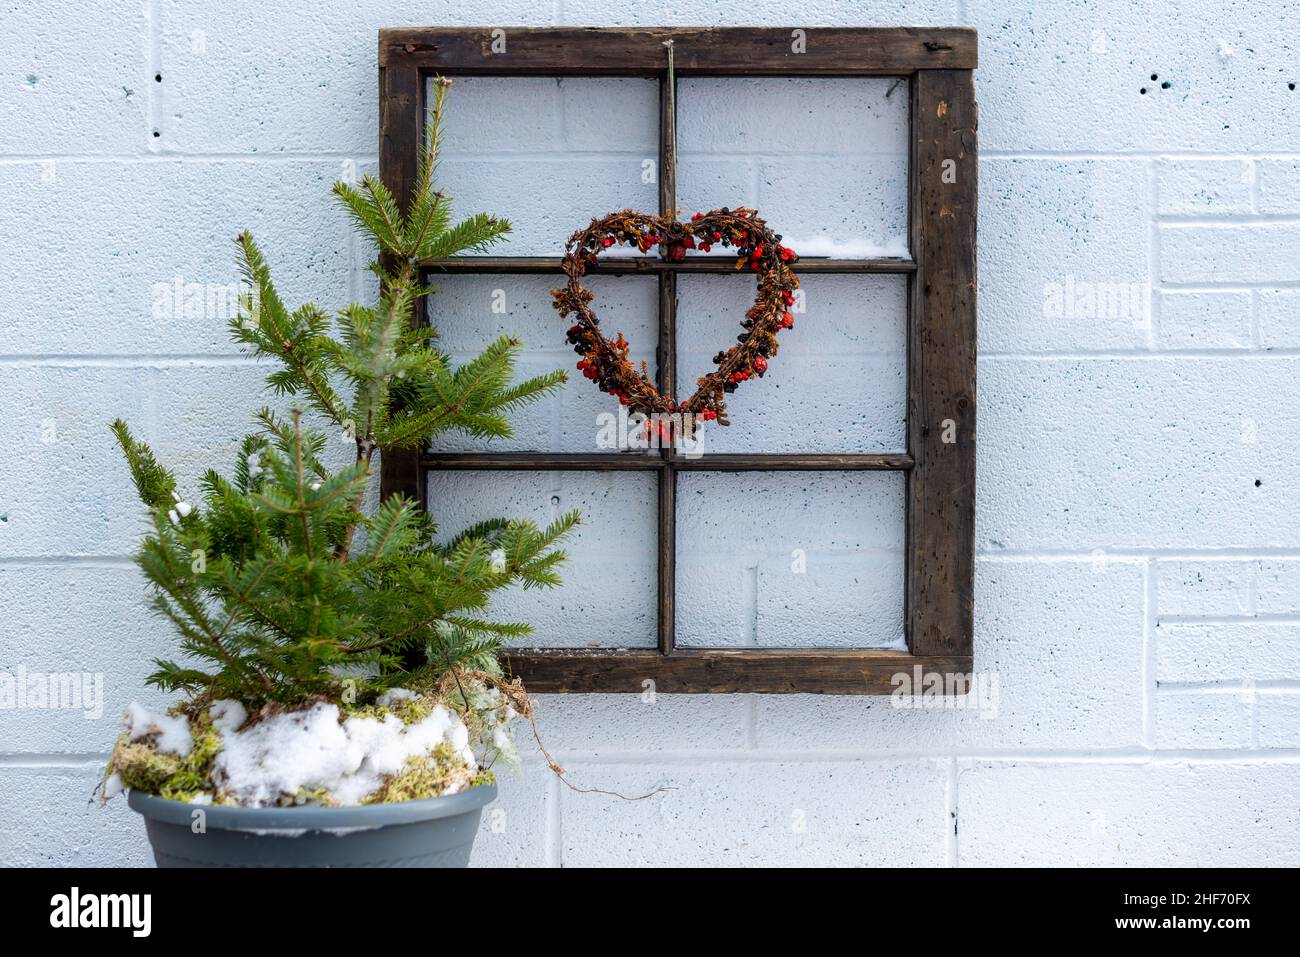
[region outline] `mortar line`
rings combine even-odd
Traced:
[[[956,757],[948,761],[946,793],[946,808],[948,813],[946,841],[946,860],[948,868],[956,868],[960,867],[959,854],[959,824],[958,763]]]
[[[138,154],[106,153],[9,153],[0,155],[0,165],[17,165],[46,162],[113,164],[188,163],[240,162],[253,161],[260,163],[286,163],[303,162],[334,163],[360,155],[362,165],[374,165],[378,163],[378,155],[343,151],[314,151],[263,153],[255,152],[189,152],[167,151],[156,145],[157,139],[152,136],[152,123],[148,131],[150,152]],[[162,85],[154,82],[152,72],[148,78],[151,87]]]
[[[1300,558],[1300,549],[1291,547],[1197,546],[1174,547],[1164,546],[1125,546],[1105,545],[1105,560],[1134,562],[1149,557],[1170,561],[1222,560],[1227,561],[1243,561],[1282,558]],[[1091,551],[1080,545],[1075,548],[1051,548],[1034,550],[1006,548],[982,548],[977,550],[977,558],[988,561],[1006,560],[1011,561],[1093,561],[1096,545]]]
[[[1147,285],[1148,305],[1148,320],[1145,338],[1147,350],[1156,352],[1158,342],[1157,329],[1163,318],[1163,311],[1159,308],[1160,298],[1158,294],[1161,286],[1159,217],[1159,190],[1157,165],[1148,160],[1147,167],[1149,214],[1148,227],[1148,268],[1149,280]]]
[[[1188,228],[1202,226],[1240,225],[1244,226],[1261,225],[1293,225],[1300,224],[1300,215],[1294,214],[1259,213],[1170,213],[1162,214],[1157,211],[1155,218],[1159,225],[1168,226],[1175,228]]]
[[[1239,694],[1248,689],[1266,693],[1287,693],[1300,691],[1300,679],[1265,679],[1261,680],[1238,678],[1225,679],[1165,681],[1158,683],[1161,694],[1205,695],[1228,694]]]
[[[149,92],[146,102],[145,130],[146,150],[151,154],[157,155],[160,150],[160,139],[152,134],[156,131],[161,132],[158,122],[161,111],[162,86],[167,82],[167,77],[163,75],[163,83],[159,83],[154,80],[154,75],[162,75],[159,0],[145,0],[144,4],[146,61],[148,65],[148,73],[145,79]],[[130,161],[138,161],[141,157],[132,156]]]
[[[1143,736],[1148,748],[1155,749],[1157,745],[1156,723],[1157,719],[1157,654],[1156,639],[1158,599],[1158,587],[1154,560],[1148,558],[1144,565],[1144,609],[1142,639]]]
[[[548,789],[546,809],[546,850],[545,859],[548,867],[563,868],[562,819],[560,803],[562,799],[561,784],[558,776],[552,773],[548,782]]]
[[[1267,613],[1261,614],[1241,613],[1239,614],[1209,615],[1161,615],[1158,620],[1164,623],[1183,625],[1247,624],[1256,625],[1269,625],[1300,626],[1300,614]]]
[[[980,362],[1031,362],[1158,361],[1228,359],[1239,361],[1261,361],[1300,357],[1300,346],[1281,348],[1232,348],[1185,350],[1167,349],[1152,351],[1141,349],[1086,352],[984,353],[978,357]],[[68,368],[91,367],[113,368],[168,367],[181,365],[224,366],[243,364],[255,366],[259,361],[247,355],[235,353],[174,353],[64,354],[35,353],[0,355],[0,366],[26,368]],[[1180,292],[1251,291],[1247,289],[1176,290]],[[1263,288],[1284,288],[1273,284]],[[550,350],[558,358],[560,350]]]
[[[1167,548],[1109,547],[1105,549],[1107,562],[1118,564],[1136,564],[1150,558],[1162,561],[1210,561],[1241,562],[1270,559],[1300,560],[1300,549],[1277,548],[1251,549],[1228,547],[1205,546],[1200,548]],[[1094,550],[1065,549],[1034,551],[1009,549],[987,550],[976,551],[977,560],[984,563],[1090,563],[1096,561]],[[129,554],[82,555],[54,553],[47,555],[22,555],[0,556],[0,565],[32,566],[69,565],[131,565],[133,561]],[[1180,624],[1252,623],[1259,624],[1300,624],[1300,615],[1195,616],[1159,615],[1159,621]]]
[[[709,764],[855,764],[942,763],[952,761],[967,763],[1006,764],[1025,763],[1068,766],[1095,765],[1162,766],[1237,764],[1260,766],[1300,766],[1300,748],[1177,749],[1149,750],[1142,745],[1114,749],[986,750],[927,752],[787,749],[671,751],[559,751],[552,753],[557,762],[588,766],[701,766]],[[27,768],[44,767],[66,769],[101,765],[109,755],[84,752],[54,753],[0,753],[0,767]],[[541,764],[537,773],[547,770]]]

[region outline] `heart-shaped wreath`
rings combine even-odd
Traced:
[[[777,331],[793,327],[794,291],[800,284],[791,266],[798,258],[751,208],[721,209],[694,215],[689,223],[627,210],[598,218],[568,239],[563,265],[568,284],[551,292],[561,317],[577,316],[566,337],[582,357],[576,367],[603,391],[617,397],[630,411],[649,415],[678,413],[694,425],[709,419],[728,426],[724,396],[752,377],[762,377],[778,350]],[[606,339],[590,306],[593,294],[580,284],[589,266],[596,264],[600,253],[615,245],[635,245],[642,253],[660,245],[668,261],[681,262],[690,248],[708,253],[714,245],[735,248],[739,257],[735,268],[757,272],[757,290],[753,306],[746,314],[737,343],[713,357],[718,369],[698,379],[696,393],[680,404],[656,388],[643,361],[638,370],[628,358],[629,345],[620,332],[615,340]]]

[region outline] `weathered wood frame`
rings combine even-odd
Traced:
[[[382,494],[403,493],[425,503],[430,469],[594,470],[643,469],[658,473],[659,632],[657,649],[512,649],[504,663],[535,692],[641,692],[649,679],[660,692],[887,694],[896,688],[896,676],[939,675],[948,692],[961,692],[972,669],[973,555],[975,474],[977,112],[973,81],[978,37],[972,29],[584,28],[480,28],[382,29],[379,39],[380,177],[405,204],[415,177],[429,77],[466,75],[631,76],[658,78],[660,85],[660,212],[676,207],[676,89],[668,69],[666,41],[672,40],[675,76],[898,76],[910,80],[909,230],[912,259],[801,260],[799,273],[890,273],[908,276],[907,391],[907,453],[872,455],[713,455],[691,460],[664,449],[661,455],[506,453],[387,453],[382,460]],[[908,651],[789,648],[717,649],[677,648],[674,639],[676,473],[682,470],[897,470],[907,472],[905,623]],[[683,272],[733,272],[730,261],[624,259],[602,259],[601,273],[653,273],[659,286],[659,387],[672,395],[675,385],[676,274]],[[460,273],[560,273],[557,257],[472,257],[423,264],[427,270]]]

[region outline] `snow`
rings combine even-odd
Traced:
[[[103,796],[104,800],[108,800],[122,793],[124,789],[124,785],[120,774],[115,772],[104,781],[103,792]]]
[[[446,741],[463,756],[471,769],[478,767],[468,746],[469,732],[458,716],[446,708],[438,705],[428,717],[408,725],[392,714],[380,719],[356,716],[341,721],[338,706],[319,702],[308,709],[273,715],[240,732],[231,712],[223,712],[218,728],[223,738],[223,749],[214,762],[214,784],[230,793],[241,806],[270,806],[301,791],[328,790],[341,805],[355,805],[382,785],[384,777],[403,771],[410,757],[425,755]]]
[[[135,701],[126,710],[126,729],[129,741],[134,742],[155,735],[154,745],[160,753],[172,753],[184,758],[191,752],[192,742],[188,718],[183,715],[173,717],[166,714],[155,714]]]
[[[235,732],[242,725],[247,718],[247,712],[244,706],[238,701],[227,699],[222,699],[213,703],[208,711],[215,730]]]
[[[879,243],[861,239],[841,241],[825,234],[803,238],[784,236],[781,243],[793,250],[801,257],[825,257],[837,259],[887,258],[911,258],[906,237],[896,236]]]

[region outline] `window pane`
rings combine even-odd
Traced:
[[[727,399],[730,427],[707,423],[699,434],[703,454],[748,452],[787,453],[807,452],[858,453],[906,450],[906,279],[901,276],[809,275],[802,277],[794,328],[778,334],[780,349],[763,377],[743,383]],[[681,275],[678,281],[678,379],[683,400],[695,389],[697,378],[714,370],[713,355],[735,343],[744,314],[753,304],[755,281],[739,275]]]
[[[677,510],[676,641],[682,647],[854,647],[904,649],[904,474],[899,472],[757,472],[749,473],[683,473],[678,476]]]
[[[566,238],[593,218],[629,207],[651,213],[657,212],[658,81],[633,78],[546,78],[458,77],[450,96],[438,183],[453,199],[457,216],[486,211],[511,220],[514,232],[490,251],[494,255],[561,256]]]
[[[582,523],[562,546],[570,559],[560,570],[565,583],[557,589],[510,588],[494,597],[489,610],[492,618],[532,624],[535,633],[515,644],[536,647],[655,647],[657,640],[657,477],[651,472],[477,471],[431,471],[428,480],[429,509],[444,542],[474,523],[493,517],[530,518],[541,527],[573,508],[582,512]]]
[[[478,439],[455,432],[434,437],[432,448],[438,451],[481,451],[618,452],[603,441],[601,429],[618,409],[617,400],[602,392],[574,368],[578,358],[564,337],[571,320],[562,319],[552,305],[550,290],[561,284],[563,276],[462,275],[450,276],[433,275],[428,281],[438,291],[427,300],[430,322],[438,332],[438,344],[458,366],[479,354],[487,344],[504,334],[521,339],[525,347],[516,371],[518,380],[559,369],[568,370],[569,380],[556,394],[538,400],[510,415],[515,434],[509,438]],[[655,277],[595,275],[584,279],[584,286],[594,293],[593,307],[609,337],[622,331],[632,346],[631,359],[645,362],[652,378],[656,373],[658,284]]]
[[[851,258],[907,255],[907,128],[908,82],[898,78],[690,78],[680,81],[678,91],[679,205],[684,216],[720,207],[753,206],[800,255]]]

